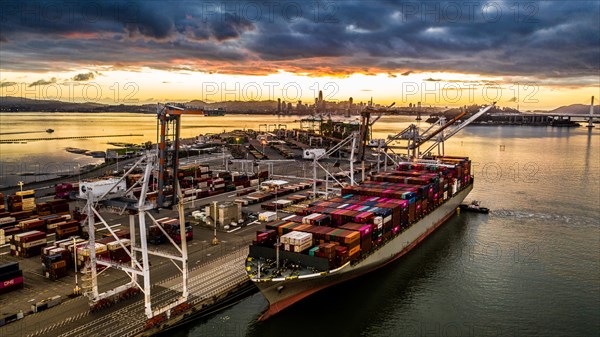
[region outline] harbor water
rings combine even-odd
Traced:
[[[446,154],[468,156],[473,160],[475,186],[467,200],[476,199],[491,210],[490,215],[463,213],[454,217],[409,254],[398,261],[363,277],[326,289],[292,306],[265,322],[255,321],[268,304],[259,292],[222,312],[169,333],[170,336],[499,336],[600,336],[600,169],[600,128],[579,128],[470,126],[446,143]],[[96,139],[65,141],[47,141],[0,145],[3,185],[13,174],[6,166],[28,163],[68,162],[72,165],[97,160],[63,151],[67,146],[104,151],[110,141],[137,143],[155,139],[156,124],[153,116],[136,114],[44,114],[44,123],[40,114],[2,114],[2,133],[55,129],[53,136],[143,133],[144,137],[117,139]],[[288,128],[296,127],[298,117],[258,116],[247,115],[203,118],[185,116],[184,137],[210,132],[247,128],[258,129],[258,123],[288,124]],[[407,117],[384,117],[374,126],[374,136],[382,138],[415,122]],[[0,139],[33,138],[35,134],[21,135],[1,135]]]
[[[94,151],[104,151],[115,147],[108,143],[117,142],[139,144],[149,141],[156,142],[156,116],[150,114],[128,113],[45,113],[0,113],[0,140],[5,141],[23,139],[98,136],[141,134],[141,136],[51,140],[28,141],[13,143],[0,143],[0,187],[15,186],[19,181],[30,182],[54,178],[59,174],[76,174],[83,165],[100,163],[104,160],[67,152],[65,149],[69,147]],[[284,124],[289,128],[299,127],[298,117],[292,116],[236,115],[232,119],[230,115],[213,117],[195,116],[183,116],[181,135],[185,138],[193,137],[199,134],[211,134],[238,129],[266,129],[260,124],[269,124],[272,130],[274,124]],[[54,130],[50,135],[44,131],[50,128]]]
[[[382,336],[596,336],[600,334],[600,198],[600,137],[598,130],[524,127],[470,127],[446,145],[446,153],[471,156],[475,168],[475,187],[468,200],[476,199],[492,209],[490,215],[463,213],[453,218],[412,252],[397,262],[363,277],[325,290],[302,301],[264,322],[255,321],[260,313],[268,304],[260,292],[214,317],[177,330],[175,336]],[[384,120],[381,127],[390,129],[377,132],[382,135],[390,132],[393,127]]]

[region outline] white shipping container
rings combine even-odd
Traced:
[[[12,217],[3,217],[5,218],[0,218],[0,224],[10,223],[16,221],[16,218]]]
[[[248,205],[248,200],[246,199],[235,199],[235,203],[237,203],[241,204],[245,206],[246,205]]]
[[[39,218],[37,218],[33,219],[23,220],[18,223],[19,226],[25,225],[33,222],[39,221]]]
[[[298,234],[296,234],[294,240],[295,244],[300,245],[307,243],[312,243],[312,233],[298,232],[294,232]]]
[[[303,217],[302,222],[304,224],[310,224],[310,220],[311,220],[321,215],[320,213],[314,213],[307,216]]]
[[[273,212],[261,212],[263,213],[259,213],[259,221],[263,221],[267,222],[274,221],[277,219],[277,213]]]
[[[127,189],[125,179],[119,182],[119,178],[110,178],[101,180],[81,182],[79,188],[79,197],[87,200],[87,193],[90,192],[93,197],[99,197],[110,190],[116,183],[116,185],[106,197],[119,197],[124,196]]]
[[[121,243],[126,247],[130,246],[130,240],[128,239],[120,239],[120,240],[112,242],[107,244],[108,250],[111,251],[117,250],[122,248]]]
[[[284,207],[292,204],[292,201],[284,199],[280,199],[282,200],[278,200],[273,203],[275,203],[279,205],[284,206]]]
[[[63,248],[53,248],[48,251],[48,255],[57,254],[61,254],[67,250]]]
[[[73,239],[62,240],[64,241],[58,244],[58,246],[62,248],[66,248],[72,245],[73,245]],[[84,242],[86,241],[78,237],[75,237],[75,244],[80,244]]]
[[[86,245],[86,246],[77,248],[77,252],[78,256],[82,256],[87,257],[90,255],[90,248]],[[95,248],[96,254],[98,254],[107,251],[107,246],[103,244],[95,242]]]

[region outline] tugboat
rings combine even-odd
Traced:
[[[479,201],[475,200],[473,200],[471,204],[462,204],[459,206],[462,211],[487,214],[489,213],[489,209],[485,207],[481,207]]]

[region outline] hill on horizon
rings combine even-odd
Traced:
[[[562,106],[553,110],[549,111],[547,112],[549,113],[562,114],[589,114],[590,105],[582,104],[574,104],[566,106]],[[598,114],[600,110],[600,105],[594,105],[594,114]]]

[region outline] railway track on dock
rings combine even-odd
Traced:
[[[52,326],[28,336],[30,337],[45,336],[59,336],[63,337],[76,336],[97,336],[101,337],[120,336],[133,336],[143,331],[146,320],[144,302],[139,300],[133,303],[118,309],[107,309],[100,312],[101,316],[93,319],[83,325],[75,326],[75,319],[70,317],[66,319],[70,324]],[[193,305],[228,291],[247,278],[244,268],[244,263],[247,253],[247,247],[210,262],[191,271],[188,283],[190,296],[188,302]],[[155,286],[154,290],[159,287],[165,288],[152,295],[153,307],[163,306],[175,300],[181,294],[181,285],[178,280],[170,278]]]

